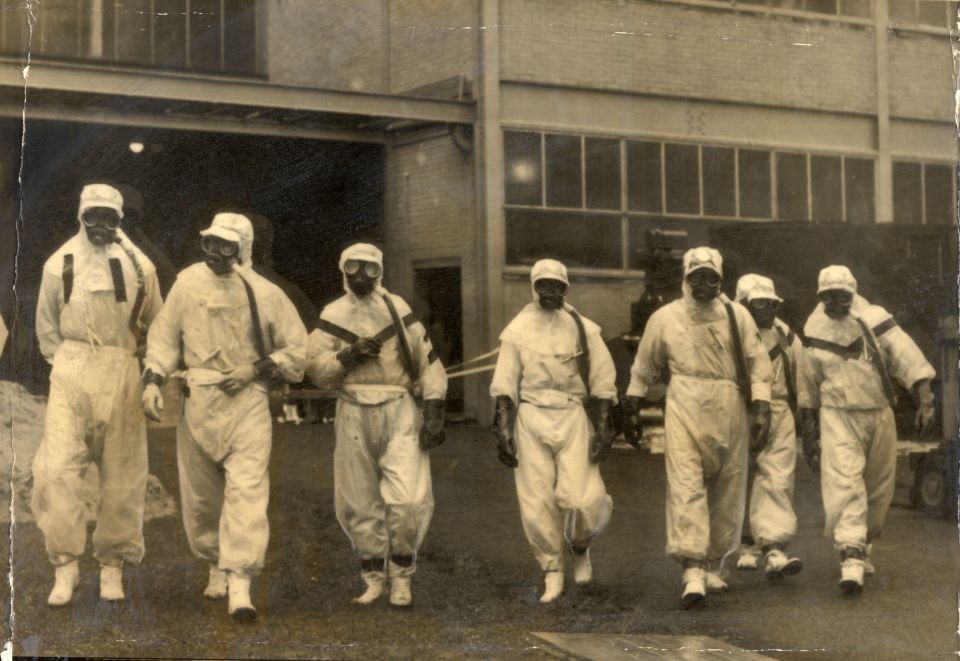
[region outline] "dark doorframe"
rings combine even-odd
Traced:
[[[457,365],[463,361],[463,330],[461,268],[457,261],[454,265],[415,267],[414,285],[416,299],[422,309],[419,313],[444,366]],[[464,409],[464,387],[463,380],[454,378],[449,382],[447,398],[447,410],[453,413],[462,413]]]

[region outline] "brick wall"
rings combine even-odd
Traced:
[[[525,81],[663,95],[718,99],[805,108],[862,112],[876,111],[873,29],[813,19],[793,19],[643,0],[502,0],[502,77],[506,80]]]
[[[891,116],[918,119],[953,121],[954,111],[954,98],[953,66],[950,42],[947,38],[918,33],[902,32],[900,36],[892,36],[889,45]]]
[[[462,76],[467,79],[473,78],[477,36],[474,27],[476,23],[476,3],[472,0],[392,0],[390,7],[391,90],[400,93],[433,85],[440,81],[449,81]],[[430,91],[432,96],[450,96],[456,92],[456,84]]]
[[[383,0],[301,0],[293,1],[271,0],[268,13],[267,58],[268,77],[272,83],[309,87],[375,92],[385,92],[386,75]]]
[[[475,3],[471,0],[388,0],[303,0],[291,1],[272,0],[268,12],[267,65],[270,82],[300,86],[373,92],[405,92],[462,76],[473,78],[476,37]],[[457,85],[449,85],[428,94],[451,97]]]

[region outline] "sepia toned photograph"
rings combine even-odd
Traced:
[[[960,654],[958,504],[960,369],[958,166],[960,2],[938,0],[0,0],[0,526],[2,658],[753,660],[948,659]]]

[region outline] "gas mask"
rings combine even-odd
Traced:
[[[234,264],[238,262],[239,246],[236,242],[226,240],[217,236],[209,235],[201,237],[201,247],[205,264],[217,275],[221,276],[230,273]]]
[[[354,294],[360,298],[366,297],[375,289],[377,280],[380,276],[382,272],[380,265],[375,262],[353,259],[347,259],[344,263],[343,271],[346,277],[347,285]]]
[[[567,286],[564,282],[554,279],[545,278],[537,280],[534,284],[534,290],[539,298],[539,303],[542,308],[549,311],[562,309],[564,302],[564,298],[567,291]]]
[[[701,267],[693,271],[685,277],[691,289],[692,296],[698,303],[708,303],[719,295],[722,283],[722,277],[718,273],[707,267]]]
[[[849,315],[853,300],[853,294],[849,291],[838,289],[833,289],[820,292],[819,297],[824,306],[824,312],[830,318],[836,320],[842,319]]]
[[[121,218],[114,209],[103,207],[93,207],[83,212],[82,223],[88,239],[93,246],[103,247],[117,240],[117,230],[120,226]]]
[[[747,307],[758,327],[762,329],[768,329],[773,327],[775,317],[780,305],[780,301],[773,299],[754,298],[747,303]]]

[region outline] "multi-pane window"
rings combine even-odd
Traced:
[[[759,6],[768,8],[772,10],[787,10],[797,12],[806,12],[821,15],[866,19],[870,18],[872,14],[872,0],[725,0],[721,3],[733,6]]]
[[[548,254],[563,256],[576,266],[621,268],[634,262],[621,237],[632,236],[634,220],[669,217],[674,225],[692,221],[736,219],[863,223],[874,222],[874,163],[873,159],[666,141],[652,141],[524,131],[505,131],[505,190],[508,264],[526,264]]]
[[[957,203],[954,170],[952,166],[944,164],[903,161],[894,161],[893,166],[893,188],[894,222],[909,224],[949,224],[957,222]]]
[[[956,27],[957,21],[958,2],[954,1],[934,0],[889,0],[888,12],[890,24],[895,27],[908,28],[912,27],[951,28]]]
[[[246,75],[257,73],[257,41],[256,0],[45,0],[35,5],[31,57],[74,60],[97,60],[121,64],[217,73]],[[29,33],[26,8],[16,5],[0,11],[0,53],[22,55],[27,52]]]

